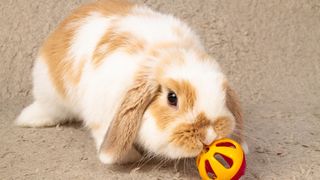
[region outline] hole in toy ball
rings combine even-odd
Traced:
[[[219,143],[215,146],[220,147],[230,147],[235,149],[237,147],[235,145],[229,142],[222,142],[220,143]]]
[[[205,153],[209,151],[210,150],[208,146],[206,146],[205,148],[204,146],[204,151]]]
[[[221,163],[219,164],[222,164],[225,168],[229,169],[231,168],[233,164],[233,160],[226,156],[219,153],[216,153],[214,156],[215,159]]]
[[[216,179],[217,177],[212,168],[208,160],[205,161],[205,166],[207,174],[210,179]]]

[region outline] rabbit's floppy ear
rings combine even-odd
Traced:
[[[235,137],[238,141],[242,142],[243,140],[243,116],[241,107],[240,103],[239,98],[234,90],[228,85],[226,85],[226,104],[229,110],[230,110],[234,117],[236,122],[236,131],[235,133],[237,137]]]
[[[153,78],[152,67],[143,67],[138,73],[133,84],[127,91],[113,119],[105,136],[102,144],[100,148],[100,153],[106,154],[106,155],[113,160],[109,160],[116,163],[121,163],[126,160],[123,160],[130,151],[132,151],[134,141],[138,133],[142,120],[143,115],[146,109],[158,92],[159,86],[154,77]]]

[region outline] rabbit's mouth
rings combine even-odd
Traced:
[[[182,124],[184,125],[179,125],[175,130],[171,136],[169,142],[170,149],[172,149],[174,156],[178,156],[173,158],[191,157],[194,157],[198,155],[202,150],[204,147],[203,139],[205,139],[205,134],[206,136],[205,129],[207,128],[197,128],[193,126],[190,124]]]
[[[169,142],[170,145],[175,152],[175,156],[182,157],[194,157],[198,155],[202,151],[205,146],[210,145],[214,141],[221,138],[225,137],[229,135],[233,132],[233,125],[232,121],[228,118],[224,117],[220,117],[215,119],[214,123],[210,123],[210,122],[206,120],[204,121],[202,117],[197,119],[201,119],[192,124],[188,123],[179,124],[174,130],[170,137]]]

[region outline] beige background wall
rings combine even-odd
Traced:
[[[158,10],[174,14],[184,20],[199,33],[209,53],[219,61],[235,88],[239,91],[245,112],[247,135],[251,153],[248,157],[248,167],[246,179],[320,179],[320,19],[320,0],[314,0],[212,0],[137,0],[145,3]],[[97,160],[93,142],[86,130],[80,127],[69,126],[43,129],[21,129],[13,126],[12,122],[21,109],[31,102],[31,69],[34,58],[41,43],[47,35],[70,10],[87,1],[83,0],[68,1],[64,0],[1,0],[0,7],[0,179],[86,179],[121,178],[164,179],[197,178],[193,171],[188,170],[193,162],[180,162],[176,171],[170,163],[161,168],[156,164],[147,165],[140,170],[131,172],[129,167],[120,168],[103,166]]]

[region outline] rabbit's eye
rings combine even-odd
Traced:
[[[173,106],[177,106],[178,99],[176,94],[172,91],[170,91],[167,96],[168,102],[169,104]]]

